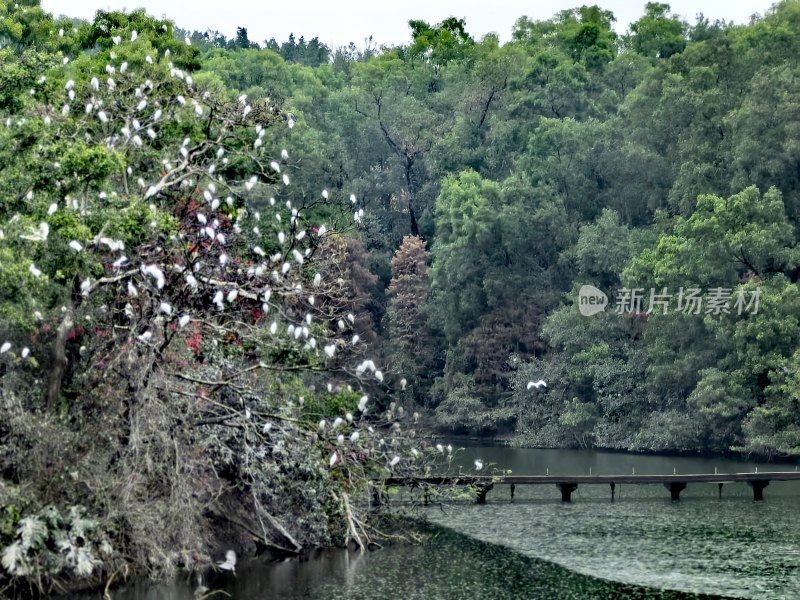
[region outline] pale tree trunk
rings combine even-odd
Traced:
[[[48,378],[45,401],[48,412],[52,412],[55,408],[60,396],[61,386],[68,362],[66,355],[66,347],[67,337],[74,324],[73,310],[68,310],[64,314],[61,322],[57,329],[52,351],[53,363],[53,368]]]

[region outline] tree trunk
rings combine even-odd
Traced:
[[[48,413],[54,410],[59,398],[63,379],[66,369],[68,363],[66,355],[66,344],[68,334],[74,323],[72,310],[68,310],[64,315],[62,321],[57,330],[53,346],[53,367],[48,380],[45,400]]]

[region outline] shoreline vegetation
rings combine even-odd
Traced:
[[[231,39],[216,31],[187,31],[143,12],[98,12],[91,23],[48,13],[34,0],[0,0],[0,596],[35,598],[139,576],[157,580],[218,565],[232,549],[242,558],[271,552],[295,556],[310,548],[355,545],[360,551],[395,535],[382,525],[397,509],[372,506],[376,480],[453,470],[454,452],[428,434],[502,438],[517,446],[783,458],[800,457],[800,151],[795,141],[800,131],[800,0],[783,0],[745,26],[698,17],[693,24],[653,1],[623,35],[613,31],[614,14],[597,6],[581,6],[540,22],[521,17],[504,45],[492,33],[477,41],[460,18],[434,24],[412,20],[407,46],[328,48],[315,39],[251,41],[244,26]],[[582,289],[607,298],[605,310],[586,316]]]

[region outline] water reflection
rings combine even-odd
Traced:
[[[712,598],[706,596],[656,591],[599,580],[574,573],[557,566],[527,557],[503,547],[483,543],[448,530],[431,528],[428,543],[415,546],[397,544],[383,550],[362,554],[344,551],[324,551],[307,560],[268,564],[252,562],[234,578],[227,578],[216,583],[236,599],[327,600],[421,599],[428,600],[551,600],[609,600],[621,598],[656,599]],[[188,585],[173,585],[147,589],[134,587],[114,595],[115,600],[189,600],[192,596]]]
[[[514,505],[507,486],[497,486],[489,495],[486,507],[467,504],[445,511],[430,511],[432,520],[484,541],[501,544],[530,556],[552,561],[579,573],[657,587],[770,599],[800,597],[800,534],[795,525],[800,502],[800,482],[772,482],[765,490],[765,502],[753,502],[753,492],[745,483],[725,484],[720,498],[717,484],[690,484],[681,495],[681,502],[672,502],[662,485],[617,485],[616,501],[611,503],[608,485],[580,486],[573,496],[573,504],[561,504],[555,486],[517,486]],[[794,470],[794,466],[718,459],[630,455],[613,453],[492,448],[467,448],[459,460],[469,465],[476,456],[519,474],[587,474],[628,474],[714,473],[715,468],[721,473]]]
[[[753,502],[751,489],[744,483],[726,484],[720,499],[716,484],[690,484],[678,502],[670,502],[668,492],[661,485],[617,486],[616,501],[611,503],[608,485],[580,486],[573,496],[573,504],[562,504],[555,486],[518,486],[513,504],[508,486],[496,486],[483,507],[470,503],[428,508],[430,520],[449,529],[433,526],[426,544],[413,546],[395,544],[376,552],[319,551],[302,560],[267,563],[256,560],[237,565],[237,574],[206,583],[242,600],[361,599],[521,599],[712,598],[714,593],[743,598],[800,598],[800,536],[794,516],[800,508],[800,482],[772,482],[765,492],[765,502]],[[476,457],[519,475],[534,474],[596,474],[657,474],[686,473],[794,470],[794,466],[716,459],[632,455],[602,452],[471,447],[456,458],[468,470]],[[181,581],[155,587],[135,586],[114,593],[115,600],[191,600],[194,581]],[[653,586],[647,590],[634,584]]]

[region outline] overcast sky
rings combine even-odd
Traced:
[[[90,19],[98,9],[131,10],[142,6],[155,17],[166,16],[182,28],[202,31],[213,29],[233,37],[238,26],[246,26],[250,40],[259,42],[274,37],[280,42],[285,41],[290,33],[310,39],[314,37],[331,46],[346,45],[351,41],[362,47],[364,39],[372,35],[377,44],[403,44],[409,40],[408,19],[420,19],[435,23],[451,16],[466,18],[468,31],[477,39],[494,30],[506,41],[516,19],[523,15],[536,20],[549,18],[561,10],[595,2],[616,14],[618,32],[624,32],[630,23],[641,16],[646,0],[550,0],[545,2],[534,0],[406,0],[399,2],[380,0],[277,0],[53,0],[42,0],[42,7],[53,13]],[[696,14],[702,12],[711,20],[722,19],[744,24],[754,12],[762,13],[773,4],[771,0],[667,0],[674,11],[693,23]]]

